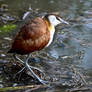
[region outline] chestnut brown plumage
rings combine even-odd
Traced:
[[[50,39],[50,32],[47,25],[46,26],[46,22],[41,18],[37,17],[38,18],[33,19],[28,23],[23,26],[20,30],[20,31],[15,38],[11,48],[9,52],[12,53],[23,54],[21,55],[26,54],[30,54],[28,53],[43,49],[48,43]]]
[[[31,72],[35,79],[36,78],[40,83],[44,84],[46,83],[45,81],[39,78],[39,76],[38,76],[34,73],[33,69],[39,70],[40,72],[42,71],[37,68],[32,66],[31,67],[28,63],[28,59],[30,58],[30,53],[35,52],[33,51],[38,51],[44,48],[49,46],[51,43],[52,42],[55,30],[55,26],[56,26],[61,23],[69,24],[67,22],[61,19],[62,18],[58,16],[53,14],[48,14],[42,18],[38,17],[35,18],[31,20],[26,24],[22,27],[21,27],[19,32],[16,36],[12,44],[12,46],[10,50],[7,52],[12,53],[14,53],[23,55],[28,54],[28,55],[25,62],[22,61],[22,60],[15,56],[22,64],[24,64],[27,69]]]

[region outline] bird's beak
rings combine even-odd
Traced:
[[[60,22],[68,25],[70,24],[68,22],[63,20],[63,19],[60,18]]]

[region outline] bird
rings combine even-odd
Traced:
[[[12,43],[11,47],[8,52],[9,53],[13,53],[14,57],[16,57],[21,63],[25,65],[25,66],[31,73],[34,77],[35,78],[42,84],[46,84],[46,81],[42,79],[36,74],[35,73],[33,70],[34,69],[36,69],[40,71],[39,69],[29,65],[28,62],[32,52],[39,51],[49,46],[53,40],[54,35],[55,31],[55,27],[60,24],[64,23],[65,24],[69,24],[69,23],[61,18],[62,17],[56,14],[47,14],[41,17],[36,17],[32,19],[31,19],[21,27],[19,32],[16,35]],[[15,55],[17,54],[23,55],[27,55],[26,59],[27,60],[23,61]]]

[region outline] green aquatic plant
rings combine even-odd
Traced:
[[[6,25],[0,26],[0,34],[4,34],[5,33],[10,32],[16,28],[16,25],[14,24],[10,24]]]

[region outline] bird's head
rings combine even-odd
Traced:
[[[59,15],[53,14],[48,14],[43,17],[51,24],[51,25],[55,27],[56,26],[59,24],[65,23],[63,24],[69,24],[69,23],[63,20]]]

